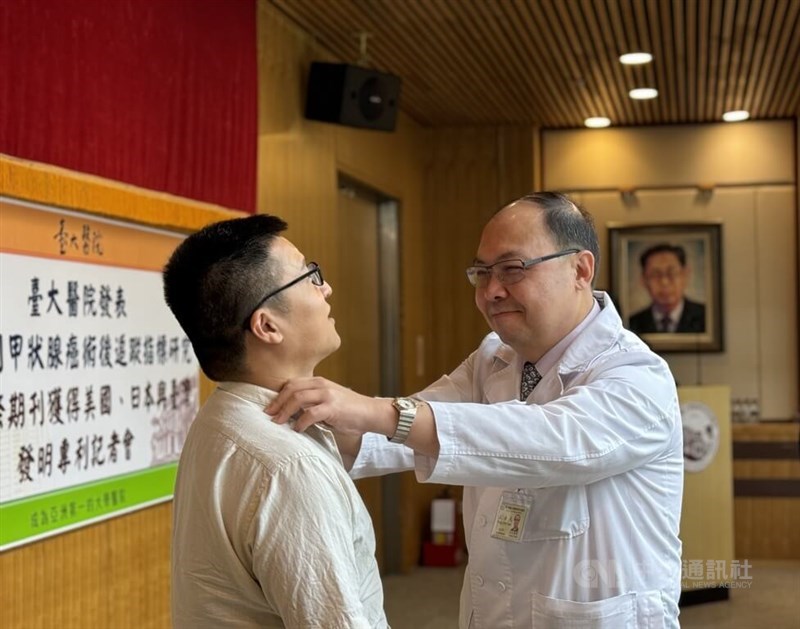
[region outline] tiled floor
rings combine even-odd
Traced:
[[[800,629],[800,561],[779,561],[751,560],[751,587],[747,589],[731,589],[729,601],[702,604],[683,608],[680,618],[682,629]],[[463,568],[420,568],[409,575],[384,577],[386,613],[393,629],[456,629],[458,604]]]

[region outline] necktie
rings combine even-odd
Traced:
[[[670,332],[670,325],[671,321],[668,316],[665,316],[659,320],[658,330],[661,332]]]
[[[542,378],[533,363],[527,362],[523,366],[520,390],[520,400],[525,401]]]

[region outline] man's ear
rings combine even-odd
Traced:
[[[582,250],[577,255],[577,262],[575,267],[576,271],[576,279],[582,288],[585,285],[591,286],[595,271],[595,259],[593,254],[587,250]]]
[[[274,312],[269,309],[263,308],[259,308],[251,317],[249,323],[251,333],[259,340],[265,343],[272,344],[278,344],[283,341],[282,322],[276,317]]]

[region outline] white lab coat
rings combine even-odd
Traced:
[[[418,395],[431,403],[441,450],[437,459],[413,455],[378,435],[366,435],[351,474],[356,478],[415,467],[419,481],[464,485],[463,515],[469,560],[461,596],[460,629],[540,628],[645,629],[677,628],[681,570],[681,544],[678,537],[683,483],[682,429],[676,388],[667,364],[632,333],[624,330],[618,314],[606,293],[594,293],[602,309],[544,376],[526,403],[517,401],[523,361],[493,333],[452,374],[446,375]],[[511,542],[490,536],[504,491],[523,494],[532,504],[519,542]]]

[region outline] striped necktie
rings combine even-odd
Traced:
[[[530,362],[526,362],[523,366],[520,390],[520,400],[525,401],[539,382],[542,377],[537,370],[534,364]]]

